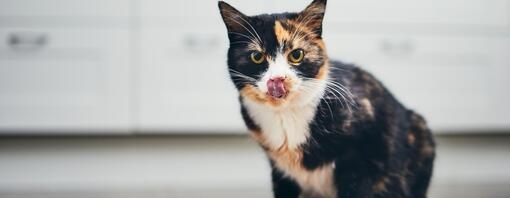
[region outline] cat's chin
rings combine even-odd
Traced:
[[[268,102],[267,103],[273,106],[283,106],[288,103],[290,103],[290,98],[292,98],[292,97],[289,93],[285,93],[284,95],[276,97],[271,95],[272,94],[266,93],[266,97]]]

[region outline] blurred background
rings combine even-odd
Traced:
[[[226,65],[227,35],[215,0],[0,0],[0,197],[204,197],[271,197],[269,166],[262,151],[249,137],[240,117],[236,92],[228,79]],[[438,145],[437,157],[430,197],[489,197],[510,198],[510,45],[510,0],[329,0],[323,33],[331,58],[361,65],[383,81],[403,103],[425,115],[437,137]],[[248,15],[287,11],[298,11],[307,6],[309,0],[266,0],[252,1],[228,0],[232,5]]]

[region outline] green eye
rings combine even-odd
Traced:
[[[288,58],[288,60],[292,63],[297,64],[301,62],[303,60],[304,56],[304,51],[301,49],[296,49],[289,53]]]
[[[257,64],[261,64],[265,60],[264,56],[261,52],[255,51],[256,52],[252,52],[251,55],[251,59],[253,63]]]

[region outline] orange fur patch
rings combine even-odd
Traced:
[[[269,150],[269,146],[266,141],[264,135],[263,136],[262,131],[251,131],[250,135],[252,139],[256,141],[260,146],[266,150]]]
[[[285,141],[280,148],[271,148],[267,143],[261,131],[252,131],[251,136],[255,140],[263,147],[270,158],[274,161],[277,168],[283,171],[285,175],[295,179],[298,183],[300,185],[305,188],[325,197],[330,197],[336,195],[336,190],[334,186],[334,182],[333,175],[334,169],[332,165],[326,165],[313,170],[309,170],[304,167],[302,163],[303,156],[303,152],[300,148],[294,149],[290,149],[287,145],[287,141]]]
[[[266,141],[264,136],[261,131],[252,131],[251,137],[264,147],[269,148],[267,152],[269,155],[277,164],[281,169],[286,170],[290,169],[295,170],[300,169],[304,169],[301,163],[302,155],[302,151],[299,149],[290,149],[287,145],[287,140],[278,148],[270,148]]]
[[[276,37],[279,44],[282,45],[284,42],[289,40],[290,38],[290,33],[282,27],[282,26],[280,21],[276,21],[274,27]]]
[[[426,143],[421,149],[421,154],[424,156],[430,156],[434,155],[435,150],[433,146],[428,143]]]
[[[374,110],[372,104],[369,99],[365,98],[364,98],[359,101],[360,106],[362,107],[366,114],[367,115],[371,118],[375,117],[374,116]]]
[[[314,77],[319,80],[325,80],[329,73],[329,64],[327,61],[319,70],[316,76]]]
[[[304,24],[299,21],[289,20],[284,21],[276,21],[274,27],[275,33],[278,43],[282,46],[287,43],[294,47],[291,49],[284,49],[283,56],[287,57],[290,52],[295,49],[302,48],[305,52],[305,58],[306,58],[312,61],[325,58],[327,63],[327,57],[325,45],[323,41],[320,37],[314,37],[313,39],[309,39],[310,36],[316,34]],[[294,28],[294,30],[290,31],[283,28],[282,23],[284,23]],[[320,50],[319,49],[323,51],[323,54],[314,53]]]
[[[376,182],[372,187],[372,189],[376,192],[382,192],[387,190],[386,186],[389,182],[389,178],[385,177],[383,177],[383,178]]]
[[[414,132],[409,132],[407,136],[407,141],[409,145],[414,145],[416,138],[414,134],[412,133]]]
[[[294,179],[300,186],[306,190],[310,190],[315,193],[316,193],[325,197],[331,197],[336,194],[336,190],[334,186],[334,182],[333,175],[334,169],[332,165],[325,165],[313,170],[309,170],[304,167],[302,163],[303,153],[302,149],[290,149],[286,146],[282,146],[282,147],[276,150],[271,150],[267,152],[270,158],[274,160],[276,167],[284,172],[288,176]]]
[[[276,162],[277,166],[284,170],[303,171],[304,169],[303,165],[301,164],[302,156],[303,158],[302,151],[299,149],[289,149],[286,142],[281,146],[281,147],[275,150],[270,150],[268,153],[271,158]]]

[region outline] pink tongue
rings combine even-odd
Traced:
[[[286,92],[283,81],[285,79],[281,78],[275,78],[267,81],[268,93],[270,95],[275,98],[281,98],[285,96]]]

